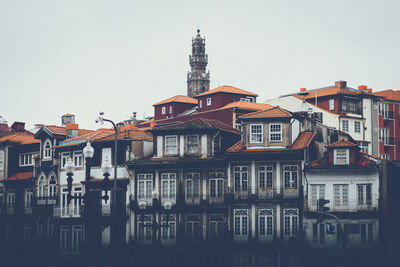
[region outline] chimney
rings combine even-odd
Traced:
[[[68,139],[73,138],[78,136],[78,128],[79,128],[78,124],[73,123],[69,123],[65,125],[65,127],[67,131],[67,136],[66,138]]]
[[[300,92],[305,92],[306,90],[306,88],[300,88]]]
[[[25,128],[25,123],[23,122],[14,122],[11,127],[11,130],[17,132],[24,132]]]
[[[342,89],[345,89],[347,86],[347,82],[342,80],[338,80],[340,81],[335,81],[335,86],[339,86],[341,90]]]
[[[66,114],[61,117],[62,119],[62,126],[66,126],[66,125],[71,123],[74,124],[75,122],[75,115],[71,114]]]
[[[367,85],[359,85],[358,88],[360,90],[367,90]]]
[[[372,88],[368,88],[367,91],[368,93],[372,93],[373,92]]]

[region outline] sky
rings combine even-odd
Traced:
[[[192,1],[112,0],[58,0],[0,0],[0,115],[6,119],[10,125],[15,121],[26,121],[26,128],[31,129],[34,124],[61,125],[61,115],[68,113],[76,114],[76,121],[81,128],[94,129],[105,126],[97,125],[94,120],[102,110],[106,118],[119,122],[129,118],[134,110],[140,119],[154,114],[152,104],[175,95],[187,95],[186,83],[192,40],[198,27],[206,40],[206,51],[209,61],[207,68],[210,72],[211,80],[210,89],[227,84],[259,94],[258,102],[297,91],[302,87],[310,89],[333,85],[336,80],[346,80],[351,88],[364,84],[376,91],[391,89],[400,89],[400,15],[400,1],[338,0],[292,0],[212,1],[204,0]]]

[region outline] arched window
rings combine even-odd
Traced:
[[[38,182],[37,191],[37,196],[39,199],[40,201],[40,199],[45,197],[46,195],[46,179],[44,175],[42,174],[39,178]]]
[[[51,175],[50,180],[49,178],[48,190],[48,194],[49,198],[55,198],[56,196],[56,180],[54,176],[55,175]]]
[[[45,144],[44,142],[43,151],[43,158],[46,159],[51,159],[52,155],[52,146],[50,140],[46,140]]]

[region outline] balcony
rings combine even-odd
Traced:
[[[211,205],[217,205],[224,204],[225,202],[225,198],[224,194],[222,194],[218,196],[208,196],[208,203]]]
[[[57,196],[51,196],[49,197],[36,197],[36,205],[38,206],[53,205],[57,204]]]
[[[385,112],[381,112],[381,116],[382,115],[384,120],[393,120],[395,116],[394,117],[394,112],[390,111],[383,111]]]
[[[77,217],[81,217],[81,212],[79,207],[61,207],[63,208],[57,207],[53,207],[53,218],[64,218]]]
[[[188,197],[187,195],[185,198],[185,204],[188,205],[199,205],[200,203],[200,196]]]
[[[378,210],[378,206],[371,201],[366,201],[368,202],[363,201],[353,200],[338,200],[334,201],[330,200],[332,201],[326,205],[324,206],[326,207],[330,207],[329,212],[369,212],[376,211]],[[317,202],[313,200],[307,208],[308,211],[317,211]]]
[[[274,187],[270,187],[266,188],[255,188],[249,189],[251,188],[244,189],[240,188],[236,190],[229,188],[228,191],[230,195],[233,195],[234,199],[240,200],[241,199],[246,199],[250,198],[259,200],[278,199],[297,199],[299,196],[299,188]]]
[[[384,145],[387,146],[394,146],[395,144],[395,138],[393,137],[383,137],[381,141],[383,141]]]

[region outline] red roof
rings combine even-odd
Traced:
[[[333,143],[327,145],[325,146],[329,148],[344,147],[357,147],[357,144],[352,143],[346,140],[340,140],[338,141],[337,141]]]
[[[18,173],[3,180],[4,181],[11,181],[20,180],[24,180],[28,179],[33,178],[33,172],[25,172],[21,173]]]
[[[274,107],[268,104],[259,103],[251,102],[239,101],[235,101],[237,102],[233,102],[226,105],[219,109],[221,109],[236,108],[246,110],[252,110],[256,111],[261,110],[265,110]]]
[[[182,103],[186,103],[196,105],[198,104],[198,101],[196,99],[186,96],[181,95],[177,95],[177,96],[172,97],[162,101],[158,102],[152,106],[156,106],[169,103],[175,102]]]
[[[245,118],[243,119],[252,118],[289,118],[293,116],[290,112],[277,106],[266,110],[264,110],[258,111],[251,113],[246,114],[241,116],[240,118]]]
[[[118,140],[140,140],[152,142],[153,140],[152,134],[148,132],[145,132],[143,128],[139,130],[122,130],[118,132],[118,137],[117,135]],[[108,135],[97,139],[95,142],[114,141],[115,139],[115,133],[108,134]]]
[[[259,96],[256,94],[251,92],[238,88],[232,86],[224,85],[208,91],[207,91],[197,95],[196,97],[213,94],[218,93],[224,93],[237,94],[251,96]]]
[[[10,135],[0,138],[0,143],[3,142],[10,142],[20,144],[29,144],[38,143],[41,141],[34,138],[34,135],[30,134],[20,133],[17,133]]]
[[[399,101],[400,101],[400,93],[399,91],[389,90],[383,90],[385,91],[375,92],[374,95],[384,97],[388,100]]]
[[[59,135],[66,135],[67,133],[67,131],[65,127],[58,126],[52,125],[47,125],[44,127],[46,127],[54,133],[54,134]],[[93,132],[93,130],[79,129],[78,130],[78,136],[80,136]]]
[[[370,155],[366,155],[361,153],[360,156],[355,164],[349,165],[335,165],[331,163],[330,164],[327,156],[321,159],[316,160],[311,162],[310,165],[311,167],[315,167],[319,168],[324,167],[346,168],[354,166],[372,166],[376,165],[376,163],[372,156],[371,158]]]
[[[316,132],[302,132],[298,137],[294,143],[291,148],[280,148],[252,149],[243,149],[243,142],[241,141],[238,142],[228,149],[227,152],[233,153],[240,152],[246,152],[252,153],[250,152],[258,153],[256,152],[287,151],[291,151],[300,150],[305,148],[309,146],[316,134]]]

